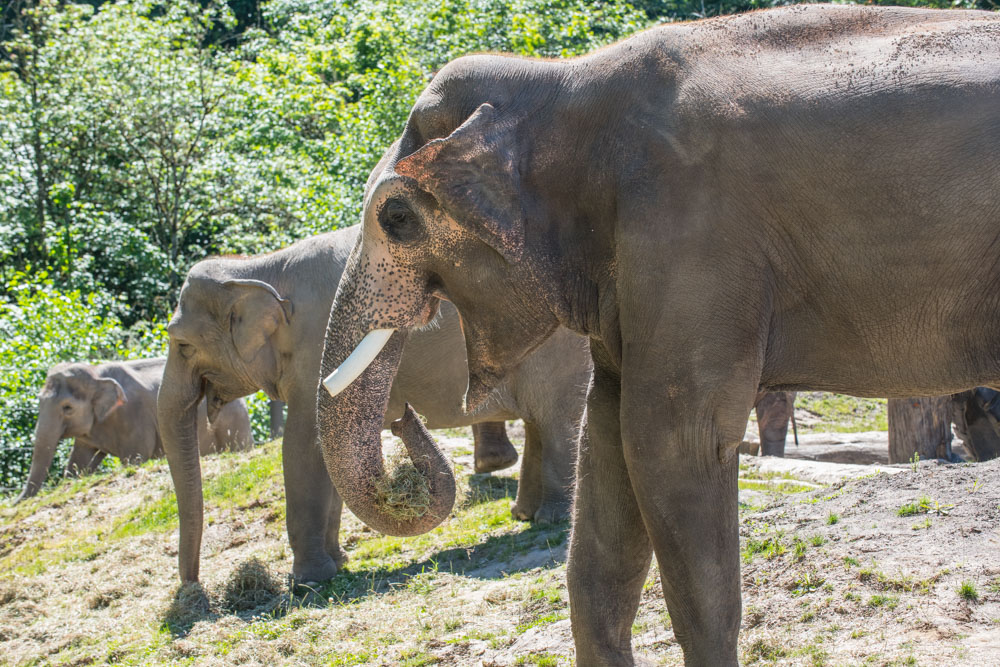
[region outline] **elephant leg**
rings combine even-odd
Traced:
[[[314,400],[289,400],[287,423],[282,443],[283,471],[286,495],[286,524],[293,555],[293,576],[297,582],[320,582],[332,578],[339,570],[338,560],[331,553],[340,554],[338,533],[327,534],[332,525],[339,529],[339,511],[336,522],[331,521],[330,513],[340,504],[328,475],[317,441]]]
[[[633,664],[631,648],[631,627],[638,607],[642,586],[648,574],[652,550],[629,480],[623,455],[619,422],[619,378],[596,368],[588,396],[580,445],[573,527],[570,541],[567,580],[577,663],[580,667]],[[597,349],[591,349],[598,361]]]
[[[331,483],[331,490],[330,503],[328,512],[326,534],[326,551],[336,564],[338,569],[342,568],[348,559],[347,555],[340,546],[339,541],[339,536],[343,507],[343,502],[335,487]]]
[[[487,473],[505,469],[516,463],[518,455],[516,450],[510,441],[506,433],[505,422],[484,422],[472,425],[474,439],[474,468],[476,473]]]
[[[783,457],[789,422],[794,408],[795,392],[774,392],[760,394],[755,406],[761,446],[761,454],[766,455]]]
[[[525,441],[519,477],[517,495],[511,510],[514,518],[524,521],[532,520],[542,504],[544,480],[542,443],[538,428],[533,422],[524,421]]]
[[[676,638],[683,650],[687,667],[737,667],[737,642],[741,616],[738,501],[738,450],[758,384],[759,368],[752,359],[732,359],[718,367],[735,370],[724,374],[709,373],[697,365],[673,367],[662,374],[649,374],[623,386],[621,419],[623,447],[631,485],[660,568],[663,592]],[[624,367],[650,368],[650,359],[626,362]]]
[[[512,510],[516,518],[523,520],[531,519],[545,523],[560,521],[568,517],[571,501],[575,468],[575,457],[578,429],[573,423],[541,425],[525,422],[525,443],[517,499]]]
[[[91,474],[98,468],[106,456],[106,453],[98,450],[90,446],[75,442],[65,469],[65,476],[81,476]]]
[[[689,666],[720,667],[737,665],[737,639],[741,615],[738,507],[737,499],[738,457],[723,464],[712,454],[713,461],[693,454],[705,441],[701,419],[678,420],[672,424],[662,423],[651,428],[661,433],[653,444],[644,429],[631,431],[624,439],[632,485],[659,564],[664,596],[677,640],[684,650],[685,664]],[[658,452],[655,462],[647,455],[652,447]]]
[[[269,411],[270,437],[272,440],[283,436],[285,425],[285,402],[274,400],[269,400]]]

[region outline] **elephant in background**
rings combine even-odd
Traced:
[[[404,344],[449,301],[460,312],[468,356],[467,408],[475,411],[520,362],[562,326],[589,337],[593,369],[581,435],[567,578],[577,666],[632,665],[631,630],[654,552],[674,633],[689,666],[735,667],[741,615],[737,451],[758,391],[814,390],[887,397],[943,395],[978,386],[1000,387],[1000,359],[994,339],[1000,326],[1000,262],[996,262],[1000,210],[1000,16],[988,12],[821,5],[805,5],[653,28],[579,59],[541,60],[492,55],[461,57],[442,68],[417,100],[399,137],[369,176],[362,213],[363,235],[353,251],[331,311],[316,402],[327,469],[349,509],[375,530],[403,536],[429,530],[450,515],[450,469],[426,430],[401,427],[409,454],[432,488],[431,511],[404,522],[378,504],[372,483],[384,474],[379,433]],[[419,427],[419,418],[409,411],[403,421]]]
[[[754,405],[756,413],[761,455],[784,457],[784,452],[789,422],[794,416],[794,404],[797,392],[758,392]]]
[[[282,442],[287,528],[293,555],[293,575],[297,581],[323,581],[334,576],[344,559],[338,540],[342,502],[329,477],[317,444],[316,397],[324,335],[332,302],[349,254],[359,238],[360,228],[353,227],[302,240],[282,250],[255,257],[227,257],[202,260],[191,269],[181,290],[178,306],[168,326],[169,352],[157,409],[163,429],[163,443],[177,495],[180,520],[179,571],[182,581],[198,580],[203,516],[200,466],[195,445],[195,406],[205,398],[210,420],[225,402],[262,390],[273,400],[287,402],[287,418]],[[571,498],[576,441],[590,367],[586,338],[563,329],[526,359],[480,410],[468,415],[462,407],[468,372],[460,321],[455,309],[447,305],[430,325],[412,336],[392,390],[393,401],[380,415],[378,431],[403,414],[406,401],[425,413],[430,428],[472,425],[476,441],[476,472],[486,472],[514,464],[517,456],[505,433],[503,419],[524,419],[526,438],[517,497],[511,511],[519,518],[549,521],[567,516]]]
[[[74,438],[74,445],[65,470],[66,475],[88,474],[94,471],[109,453],[125,462],[135,464],[164,455],[157,422],[156,401],[166,360],[161,358],[120,362],[109,362],[95,365],[83,363],[61,363],[50,369],[39,397],[39,413],[35,431],[31,465],[27,482],[17,501],[33,496],[40,490],[47,476],[59,442],[64,438]],[[198,452],[203,455],[211,452],[245,450],[253,445],[247,406],[240,400],[224,404],[214,424],[209,424],[204,401],[198,405],[197,430]]]

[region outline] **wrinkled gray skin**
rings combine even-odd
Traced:
[[[1000,275],[1000,17],[990,13],[837,6],[803,6],[659,27],[577,60],[538,61],[496,56],[464,57],[445,66],[417,100],[403,132],[369,178],[363,215],[364,236],[353,252],[332,310],[322,371],[329,374],[373,328],[399,328],[368,369],[335,398],[318,392],[321,442],[330,473],[350,509],[376,529],[410,533],[433,527],[448,511],[400,525],[373,506],[370,481],[381,473],[377,436],[402,339],[431,317],[444,298],[461,312],[469,359],[468,403],[474,409],[509,370],[561,325],[589,336],[594,368],[582,434],[568,577],[577,665],[631,665],[630,630],[654,550],[673,628],[688,665],[735,666],[741,613],[736,452],[758,390],[823,390],[875,397],[949,394],[977,385],[1000,385],[1000,299],[996,298]],[[437,485],[450,471],[436,462],[434,443],[418,434],[407,446]],[[332,428],[352,416],[351,430]]]
[[[758,431],[761,445],[761,455],[783,457],[789,423],[794,411],[795,392],[759,392],[756,398],[754,406],[757,418]]]
[[[286,402],[288,411],[282,444],[288,532],[293,554],[293,574],[298,581],[323,581],[335,575],[344,560],[338,539],[342,503],[328,476],[317,445],[315,398],[326,319],[346,260],[361,231],[354,227],[305,239],[281,251],[251,258],[220,258],[201,261],[191,269],[182,288],[178,307],[168,327],[170,341],[167,366],[158,408],[180,512],[179,568],[182,581],[197,581],[203,512],[200,467],[193,446],[193,407],[204,395],[211,406],[262,390],[272,399]],[[457,312],[449,306],[426,330],[413,334],[393,390],[393,402],[378,424],[379,431],[402,414],[405,399],[425,413],[430,428],[474,425],[477,471],[495,470],[515,463],[517,455],[498,420],[521,418],[525,420],[526,440],[519,490],[512,512],[520,519],[552,520],[567,516],[570,503],[576,442],[590,368],[585,338],[568,331],[559,332],[515,372],[487,406],[472,417],[460,409],[468,372]]]
[[[164,456],[157,425],[156,400],[166,359],[149,359],[123,362],[111,362],[95,365],[83,363],[61,363],[50,369],[39,397],[39,414],[36,426],[31,467],[25,487],[17,501],[35,495],[44,483],[59,443],[64,438],[74,438],[74,445],[65,471],[66,475],[88,474],[94,471],[109,453],[127,463],[141,463],[151,458]],[[198,405],[197,434],[200,453],[250,448],[253,444],[247,407],[243,401],[235,401],[224,406],[215,424],[209,425],[204,402]]]

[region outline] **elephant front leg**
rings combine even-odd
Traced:
[[[737,665],[737,641],[741,615],[738,504],[738,458],[736,454],[757,383],[733,381],[711,387],[699,386],[674,376],[672,385],[691,388],[672,399],[659,380],[623,386],[621,422],[623,446],[632,488],[660,568],[663,592],[677,641],[682,646],[687,666],[722,667]]]
[[[65,476],[78,476],[89,475],[96,471],[106,456],[106,453],[79,442],[75,442],[65,469]]]
[[[569,550],[567,577],[577,664],[581,666],[632,665],[631,628],[638,606],[643,584],[648,574],[652,551],[631,486],[623,456],[619,425],[619,379],[597,368],[588,397],[580,446],[573,528]]]
[[[289,401],[287,424],[282,442],[283,470],[286,495],[286,524],[293,555],[293,576],[297,582],[320,582],[330,579],[336,574],[343,559],[339,545],[340,501],[329,478],[317,441],[314,403],[307,400]],[[340,562],[331,553],[342,556]]]

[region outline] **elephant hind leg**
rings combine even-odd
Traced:
[[[518,520],[532,520],[544,523],[556,522],[568,517],[571,501],[575,463],[575,449],[577,430],[572,424],[549,424],[541,425],[525,421],[525,443],[517,496],[511,512]]]
[[[485,422],[473,425],[475,473],[489,473],[507,468],[515,464],[519,455],[507,436],[504,422]]]

